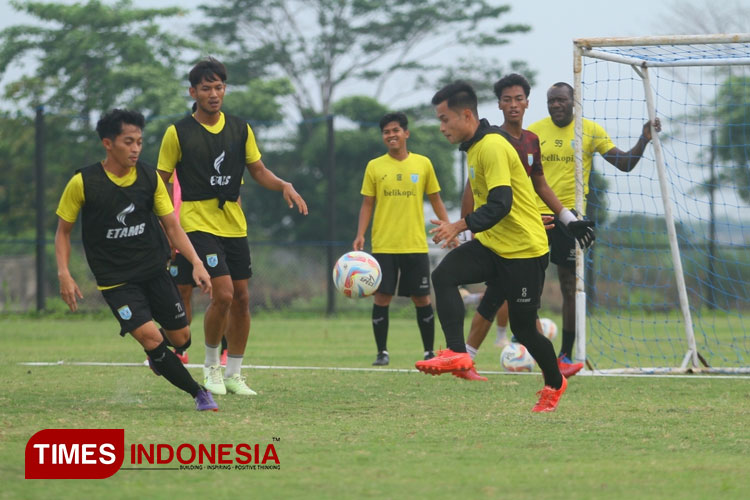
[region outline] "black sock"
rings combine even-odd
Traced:
[[[228,349],[228,344],[226,338],[226,336],[222,336],[221,343],[221,352],[222,352]]]
[[[373,330],[377,347],[379,353],[387,350],[387,340],[389,324],[389,306],[380,306],[373,304],[372,319]]]
[[[416,307],[417,319],[418,324],[425,352],[426,351],[434,351],[434,312],[431,304],[425,305],[427,306]]]
[[[562,334],[562,342],[560,350],[560,356],[564,354],[570,358],[572,358],[572,352],[575,339],[575,330],[567,330],[563,329]]]
[[[190,346],[192,341],[191,342],[191,337],[189,337],[186,343],[181,346],[175,346],[174,348],[176,353],[183,355],[185,352]]]
[[[199,393],[200,387],[174,353],[168,349],[166,343],[163,342],[154,349],[149,351],[145,351],[159,373],[172,384],[195,397]]]
[[[518,341],[525,346],[537,363],[542,371],[545,385],[558,390],[562,384],[562,378],[557,361],[552,343],[542,334],[536,329],[536,312],[531,310],[514,310],[509,310],[511,328]]]

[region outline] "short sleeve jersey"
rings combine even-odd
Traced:
[[[575,172],[574,149],[574,121],[562,128],[555,125],[550,116],[532,124],[529,129],[539,137],[544,174],[550,187],[560,200],[564,207],[571,209],[575,207]],[[590,120],[583,119],[583,155],[584,199],[589,192],[589,180],[594,153],[605,154],[615,146],[603,127]],[[537,205],[540,213],[551,214],[552,210],[537,196]]]
[[[217,199],[195,201],[182,201],[180,213],[180,224],[186,232],[197,231],[205,232],[223,237],[247,237],[247,223],[239,202],[235,201],[227,201],[223,209],[218,208]],[[185,152],[189,153],[189,145],[180,145],[175,125],[171,125],[165,132],[160,149],[157,170],[172,173]],[[261,159],[261,154],[256,143],[253,131],[248,124],[248,135],[245,147],[246,164],[251,164]],[[221,133],[225,125],[225,118],[222,112],[217,123],[210,126],[202,124],[207,131],[213,134]]]
[[[472,145],[467,152],[467,159],[469,178],[474,198],[475,210],[486,204],[489,191],[499,186],[510,186],[513,193],[513,200],[510,212],[491,228],[476,235],[476,239],[501,257],[509,259],[533,258],[542,256],[548,252],[547,236],[535,203],[535,194],[531,180],[515,149],[504,137],[498,134],[488,134]]]
[[[371,160],[367,165],[361,189],[361,195],[375,197],[375,207],[372,228],[372,252],[377,253],[427,253],[428,249],[423,207],[424,195],[440,192],[440,187],[431,162],[427,157],[410,152],[406,159],[400,161],[387,154]]]
[[[85,201],[83,179],[81,173],[76,173],[70,180],[66,186],[60,200],[56,213],[59,217],[67,222],[72,223],[76,221]],[[154,197],[154,214],[160,217],[173,212],[172,204],[165,186],[161,178],[157,175],[157,185]],[[120,187],[127,187],[132,185],[137,179],[137,172],[135,167],[132,167],[128,173],[123,177],[119,177],[105,170],[107,177],[116,185]]]

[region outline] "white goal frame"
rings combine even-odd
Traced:
[[[750,43],[750,33],[734,34],[688,35],[661,36],[585,38],[573,40],[574,98],[574,120],[575,136],[574,140],[576,180],[576,210],[583,214],[584,198],[582,142],[583,142],[583,58],[588,57],[631,66],[634,72],[642,79],[649,121],[656,118],[654,93],[649,76],[649,67],[721,66],[750,65],[750,52],[746,57],[718,58],[675,58],[671,60],[651,60],[609,52],[601,49],[619,47],[644,47],[662,45],[693,45],[735,43]],[[664,210],[670,248],[681,312],[685,324],[686,351],[680,367],[674,368],[650,369],[645,368],[605,370],[623,372],[709,372],[716,371],[706,366],[701,366],[702,358],[697,349],[673,213],[673,208],[669,193],[662,147],[658,134],[652,127],[653,149]],[[574,356],[577,361],[586,361],[586,298],[584,278],[584,254],[580,246],[576,245],[576,344]],[[750,373],[750,369],[737,368],[729,370],[736,373]]]

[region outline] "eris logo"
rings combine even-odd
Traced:
[[[116,216],[117,221],[121,223],[124,227],[126,224],[125,219],[126,215],[127,215],[134,212],[135,210],[135,205],[131,202],[129,205]]]
[[[27,443],[25,451],[25,479],[103,479],[111,476],[120,469],[124,459],[124,429],[45,429],[34,434]]]
[[[219,175],[213,176],[210,177],[210,183],[213,187],[214,185],[223,186],[229,184],[232,176],[221,175],[221,170],[220,170],[226,155],[225,151],[223,151],[219,156],[215,158],[214,163],[214,168]]]
[[[225,151],[222,151],[222,152],[219,156],[215,158],[214,163],[214,169],[218,172],[216,173],[221,174],[220,168],[225,158]]]

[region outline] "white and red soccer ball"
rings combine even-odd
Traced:
[[[512,372],[531,372],[535,366],[535,361],[526,348],[526,347],[518,343],[511,343],[503,348],[500,358],[501,365],[505,371]]]
[[[381,282],[382,277],[380,267],[376,259],[366,252],[358,251],[351,251],[341,256],[337,261],[333,270],[333,281],[336,287],[341,293],[350,298],[359,298],[369,296],[375,293]]]
[[[542,330],[541,333],[550,340],[554,340],[556,338],[558,331],[556,323],[552,320],[548,318],[541,318],[540,322]]]

